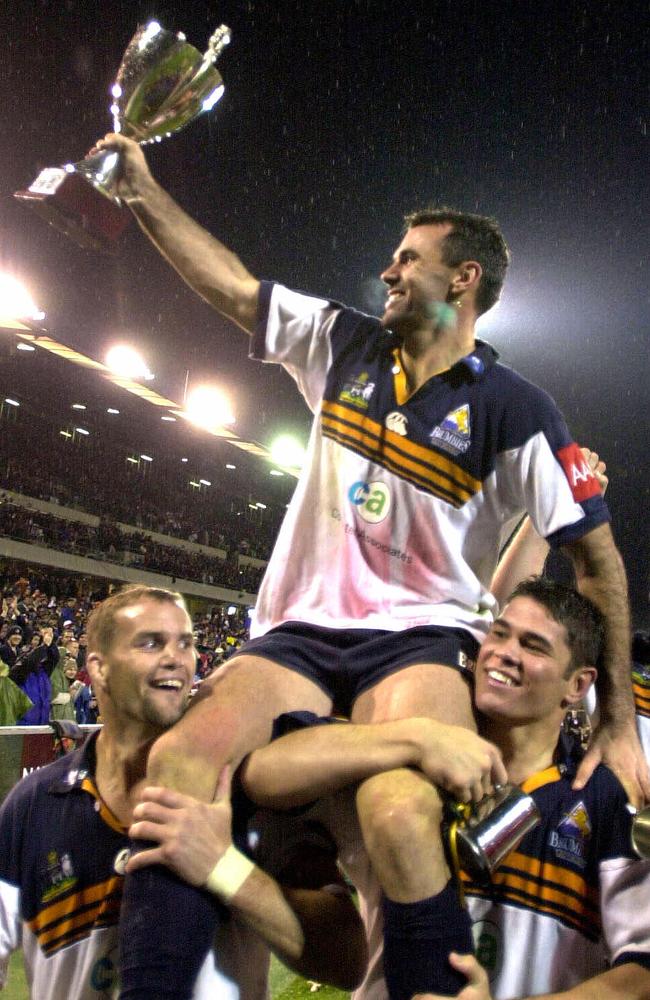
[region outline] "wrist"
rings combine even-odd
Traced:
[[[205,883],[205,887],[208,891],[217,896],[225,903],[230,903],[255,867],[254,863],[231,844],[210,872]]]

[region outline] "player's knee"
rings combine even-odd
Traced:
[[[389,851],[392,845],[399,846],[424,836],[429,837],[432,831],[439,830],[442,817],[442,802],[438,791],[423,778],[411,771],[399,770],[373,776],[362,783],[357,792],[357,809],[365,841],[370,851],[374,846]]]

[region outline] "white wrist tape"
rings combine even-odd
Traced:
[[[254,863],[231,844],[209,874],[205,886],[210,892],[220,897],[223,902],[229,903],[233,898],[255,867]]]

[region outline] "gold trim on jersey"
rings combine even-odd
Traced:
[[[469,501],[482,487],[482,482],[433,449],[413,442],[378,423],[367,416],[341,404],[324,400],[321,415],[321,424],[324,435],[344,446],[349,446],[404,479],[457,507]]]
[[[592,938],[599,936],[601,928],[598,891],[572,870],[563,866],[528,856],[515,851],[508,855],[499,869],[492,874],[492,887],[486,888],[473,883],[465,873],[461,873],[466,891],[472,895],[488,898],[497,893],[500,900],[507,900],[536,912],[547,913]]]
[[[40,911],[37,916],[28,922],[28,926],[38,939],[39,945],[45,954],[49,955],[89,935],[94,928],[117,924],[121,900],[123,876],[115,875],[103,882],[90,886]]]

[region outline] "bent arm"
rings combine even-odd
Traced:
[[[287,887],[277,882],[256,866],[230,903],[231,908],[266,941],[283,962],[304,977],[325,982],[342,990],[352,990],[362,981],[367,963],[367,945],[363,925],[349,893],[340,883],[340,875],[332,862],[328,873],[321,867],[322,888],[307,889]]]
[[[232,320],[248,333],[252,333],[256,323],[259,282],[250,274],[236,255],[229,250],[184,212],[176,202],[163,190],[150,173],[141,149],[134,141],[118,134],[110,134],[98,143],[96,149],[118,150],[121,156],[122,172],[117,190],[120,197],[132,211],[140,226],[162,255],[175,269],[187,284],[220,313]]]
[[[542,574],[545,561],[549,551],[549,544],[537,533],[529,516],[527,514],[520,523],[505,550],[500,557],[489,588],[502,609],[509,596],[519,583],[531,576]]]
[[[499,751],[490,743],[462,727],[447,725],[425,717],[365,725],[345,723],[311,727],[293,732],[252,753],[241,765],[240,777],[245,793],[258,805],[279,809],[299,806],[385,771],[411,766],[421,769],[432,782],[461,799],[481,797],[488,789],[491,782],[504,783],[507,778]]]
[[[299,855],[287,862],[277,881],[238,851],[232,843],[229,782],[221,776],[216,802],[208,804],[169,789],[147,788],[135,810],[129,836],[157,844],[131,856],[127,870],[133,871],[151,864],[163,864],[193,886],[206,888],[228,906],[268,944],[283,960],[301,975],[325,981],[344,990],[353,989],[363,978],[367,961],[367,947],[362,922],[344,885],[333,858],[327,853],[308,844],[301,848]]]

